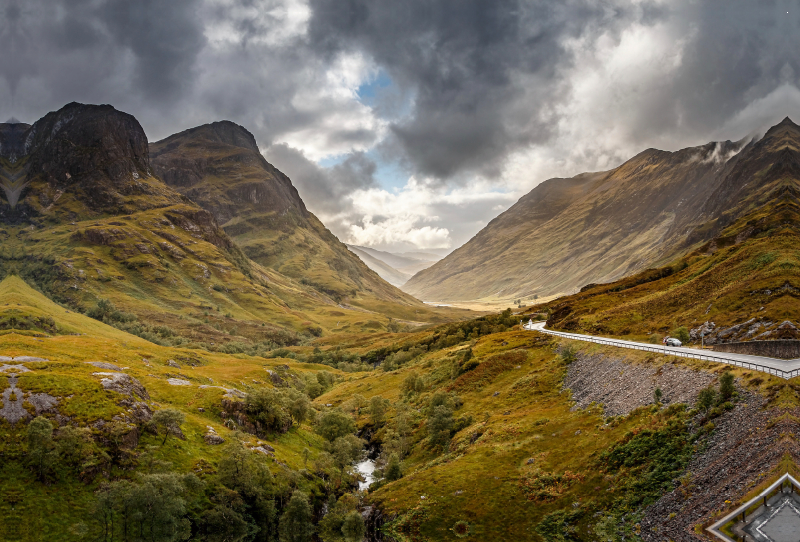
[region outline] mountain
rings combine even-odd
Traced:
[[[419,308],[422,304],[411,296],[390,285],[352,253],[307,209],[288,177],[266,161],[259,151],[253,135],[244,128],[227,120],[192,128],[151,144],[150,149],[154,171],[170,186],[213,214],[222,227],[251,260],[300,281],[337,300],[371,308],[386,302]]]
[[[381,276],[385,280],[394,286],[401,287],[412,275],[398,270],[381,260],[375,257],[368,252],[358,247],[347,245],[349,250],[359,257],[367,266]]]
[[[401,287],[412,276],[421,270],[432,265],[441,258],[434,253],[418,252],[392,253],[378,250],[372,248],[348,244],[347,247],[386,281],[396,286]]]
[[[572,329],[594,334],[637,337],[642,338],[673,333],[680,327],[685,327],[692,342],[699,342],[702,331],[708,344],[755,339],[800,339],[800,311],[797,301],[800,290],[800,259],[796,248],[800,245],[800,129],[787,119],[740,153],[736,164],[705,202],[699,214],[701,224],[689,232],[684,243],[691,248],[664,267],[645,270],[610,283],[585,285],[579,292],[530,309],[532,313],[545,311],[549,316],[549,325],[558,329]]]
[[[454,317],[431,309],[381,280],[343,246],[308,212],[287,178],[265,195],[250,187],[249,192],[258,201],[267,201],[288,218],[278,236],[291,239],[277,249],[295,250],[280,267],[285,274],[251,260],[220,225],[213,214],[160,180],[151,161],[146,135],[134,117],[106,105],[99,106],[71,103],[31,124],[0,123],[0,277],[17,274],[59,303],[161,344],[190,344],[215,349],[261,351],[278,345],[293,344],[330,332],[374,332],[386,329],[392,317],[418,321],[442,321]],[[319,287],[314,274],[332,274],[322,258],[339,270],[331,288]],[[223,131],[220,137],[254,147],[252,140],[240,139],[242,129]],[[234,184],[245,185],[235,171],[215,170]],[[293,237],[286,232],[290,221],[304,221]],[[291,256],[299,260],[297,273],[289,273]],[[306,238],[305,249],[290,242]],[[224,214],[224,204],[212,210]]]
[[[611,171],[583,174],[567,179],[551,179],[542,183],[490,223],[466,244],[436,264],[412,277],[404,286],[405,290],[421,299],[462,300],[489,298],[508,300],[573,292],[586,284],[612,281],[654,265],[660,265],[711,239],[755,204],[770,195],[761,193],[780,172],[794,167],[785,153],[797,144],[798,127],[788,118],[772,128],[759,140],[716,142],[672,152],[648,149]]]

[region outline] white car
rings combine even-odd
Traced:
[[[665,342],[666,346],[675,347],[681,347],[682,345],[681,341],[675,338],[667,338]]]

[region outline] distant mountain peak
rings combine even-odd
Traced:
[[[769,136],[774,134],[778,132],[782,132],[788,129],[794,131],[800,132],[800,127],[795,123],[787,116],[779,123],[770,128],[766,133],[765,136]]]

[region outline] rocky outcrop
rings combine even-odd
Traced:
[[[102,378],[100,382],[104,389],[116,392],[127,396],[131,398],[138,397],[145,400],[150,400],[149,394],[144,386],[136,379],[124,373],[115,373],[99,372],[93,374]]]
[[[57,111],[49,113],[30,126],[22,124],[0,124],[0,155],[7,160],[0,165],[0,182],[5,198],[0,198],[0,221],[12,224],[36,220],[39,215],[75,217],[79,213],[88,215],[109,214],[127,214],[135,210],[180,203],[182,199],[177,193],[167,190],[152,176],[147,139],[143,130],[135,118],[108,105],[99,106],[70,103]]]
[[[213,427],[207,425],[207,431],[203,438],[205,443],[209,445],[219,445],[224,443],[226,441],[222,437],[217,434]]]

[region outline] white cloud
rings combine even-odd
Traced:
[[[329,222],[338,222],[346,226],[343,232],[346,241],[355,244],[377,247],[389,250],[450,248],[463,244],[466,231],[471,235],[483,226],[500,211],[504,210],[519,196],[515,193],[498,191],[485,182],[475,182],[468,186],[453,189],[436,184],[421,182],[412,176],[403,188],[395,193],[379,188],[357,190],[348,196],[349,201],[348,210],[335,217],[326,217]]]

